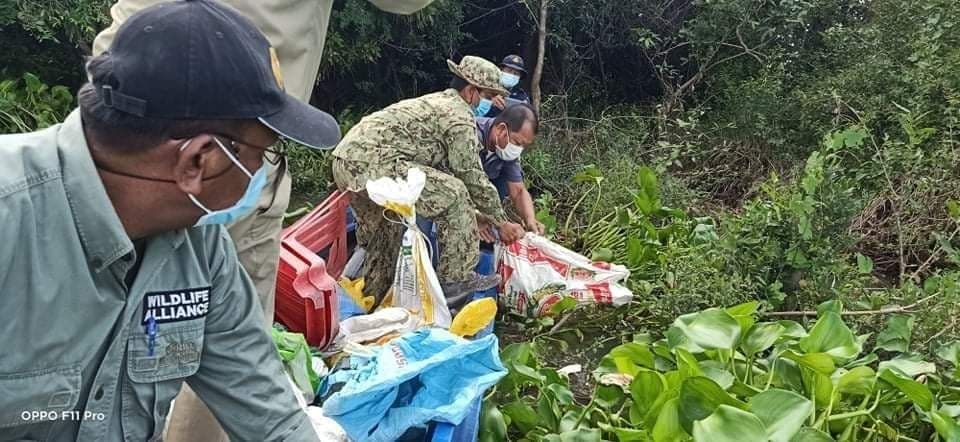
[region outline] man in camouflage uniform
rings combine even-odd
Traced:
[[[396,103],[364,118],[349,131],[333,153],[333,178],[340,189],[356,193],[352,205],[358,221],[358,243],[368,251],[362,271],[370,294],[382,298],[392,282],[394,267],[404,228],[384,218],[383,208],[371,201],[365,191],[365,182],[386,176],[405,177],[409,168],[418,168],[426,174],[426,185],[416,205],[417,214],[437,223],[441,251],[438,276],[447,299],[496,285],[498,277],[480,277],[473,272],[479,257],[479,239],[477,233],[477,214],[497,228],[502,241],[510,243],[518,239],[525,233],[520,225],[507,221],[496,190],[487,178],[478,159],[479,145],[474,118],[479,109],[489,107],[491,98],[508,93],[500,84],[500,70],[492,63],[479,57],[467,56],[458,65],[448,60],[449,67],[455,76],[449,89]]]

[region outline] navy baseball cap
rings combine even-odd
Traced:
[[[525,67],[524,60],[518,55],[508,55],[502,60],[501,66],[509,67],[517,70],[525,74],[527,73]]]
[[[333,147],[340,140],[340,128],[333,117],[284,92],[282,75],[275,51],[257,27],[233,8],[213,0],[175,0],[147,8],[130,17],[118,30],[108,53],[112,71],[108,84],[94,84],[105,105],[119,111],[142,117],[167,119],[208,120],[252,119],[258,120],[281,136],[313,148],[321,149]]]

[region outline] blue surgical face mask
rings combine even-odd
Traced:
[[[481,117],[486,115],[490,110],[492,106],[492,101],[486,98],[482,98],[478,104],[474,109],[475,116]]]
[[[267,169],[263,164],[254,174],[250,173],[219,139],[214,138],[214,140],[232,162],[246,174],[251,179],[242,197],[233,205],[228,208],[212,211],[198,201],[194,195],[188,194],[189,198],[195,205],[206,213],[198,219],[194,226],[222,224],[229,224],[249,214],[254,210],[267,183]],[[184,149],[189,143],[189,141],[180,148]]]
[[[518,84],[520,80],[519,76],[514,74],[503,72],[500,80],[501,84],[508,89],[512,89],[514,87]]]

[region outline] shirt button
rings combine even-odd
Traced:
[[[95,393],[94,398],[95,400],[99,400],[102,399],[104,393],[103,388],[104,387],[100,386]]]

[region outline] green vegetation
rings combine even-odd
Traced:
[[[729,435],[749,440],[958,440],[957,340],[960,336],[960,65],[960,3],[953,0],[604,0],[438,1],[422,13],[404,18],[379,13],[366,0],[338,0],[313,103],[336,114],[346,129],[364,115],[394,101],[440,89],[449,79],[443,59],[474,53],[494,60],[515,51],[534,64],[541,5],[547,13],[541,135],[523,160],[529,186],[538,203],[539,216],[556,241],[597,259],[608,259],[631,268],[632,304],[618,308],[556,309],[555,316],[530,320],[508,317],[498,325],[510,374],[485,404],[486,440],[684,440],[709,432],[713,441]],[[80,65],[96,30],[106,24],[108,2],[100,0],[0,1],[0,38],[9,43],[0,74],[0,132],[16,132],[55,123],[75,104],[70,96],[84,79]],[[291,147],[295,185],[293,210],[322,200],[329,185],[329,156]],[[560,374],[555,367],[582,364],[582,373]]]

